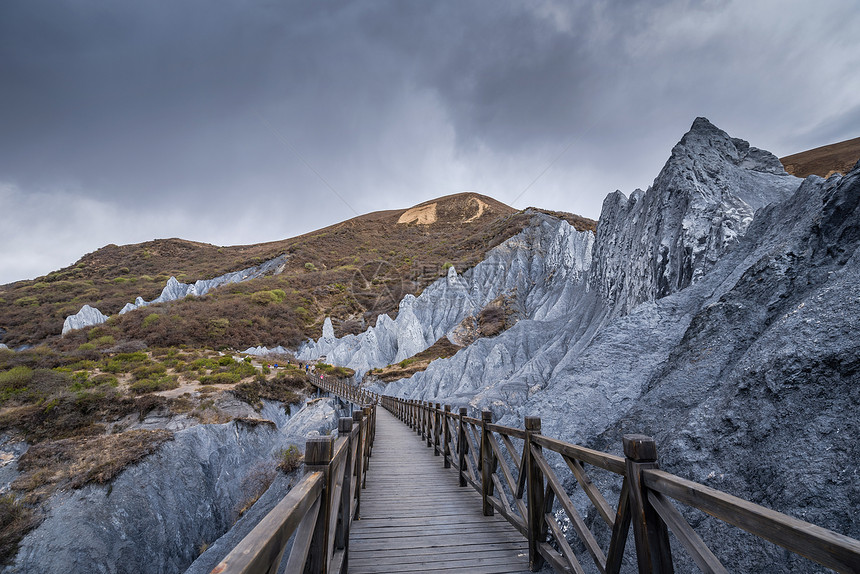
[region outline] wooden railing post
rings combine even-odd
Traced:
[[[440,456],[440,444],[441,422],[441,404],[436,402],[434,411],[433,438],[433,446],[434,456]]]
[[[321,504],[317,518],[305,568],[305,574],[315,574],[328,571],[328,550],[329,532],[328,527],[332,510],[331,489],[332,484],[331,463],[334,447],[334,436],[309,437],[306,442],[305,455],[305,473],[322,472],[324,476],[323,487],[321,494]]]
[[[353,440],[352,436],[353,418],[345,417],[338,420],[338,437],[347,437],[347,445],[346,460],[343,472],[343,480],[341,491],[340,507],[338,513],[338,521],[335,534],[335,549],[344,550],[341,572],[348,572],[349,544],[349,535],[352,518],[352,478],[354,474],[356,461],[352,457]],[[356,458],[360,458],[360,449],[356,454]]]
[[[367,422],[366,427],[366,431],[363,452],[363,463],[364,475],[362,478],[362,488],[366,488],[366,483],[367,469],[369,468],[370,458],[372,450],[372,444],[375,431],[375,419],[373,416],[372,407],[366,406],[363,407],[364,417]]]
[[[450,438],[449,415],[451,411],[451,405],[446,404],[444,407],[443,426],[443,438],[444,442],[443,449],[443,464],[444,468],[451,468],[450,451]]]
[[[489,438],[489,430],[487,426],[492,423],[492,413],[488,410],[483,410],[481,414],[481,445],[480,443],[482,466],[481,464],[483,516],[494,516],[494,508],[489,500],[493,493],[492,474],[494,470],[492,449]]]
[[[425,431],[426,445],[429,448],[433,446],[434,420],[433,402],[427,402],[426,419]]]
[[[357,437],[358,443],[356,467],[356,492],[354,493],[356,500],[356,504],[355,513],[356,517],[360,517],[360,511],[361,493],[365,466],[364,465],[364,446],[367,439],[367,421],[364,420],[364,411],[360,409],[353,410],[353,420],[357,423],[359,430]]]
[[[460,407],[459,411],[458,430],[458,441],[457,445],[458,449],[458,454],[459,486],[464,488],[467,484],[466,477],[466,458],[467,448],[464,418],[467,414],[467,409],[464,407]]]
[[[541,421],[540,417],[525,416],[525,429],[526,433],[524,455],[526,457],[525,466],[527,473],[528,532],[529,560],[530,571],[537,572],[543,567],[544,559],[540,552],[540,545],[544,543],[546,539],[547,527],[544,518],[544,477],[539,465],[531,454],[532,448],[539,451],[543,448],[531,442],[531,436],[541,434]]]
[[[627,478],[629,483],[629,498],[639,574],[673,574],[673,567],[667,527],[648,499],[647,490],[642,481],[641,470],[658,468],[656,444],[653,438],[635,434],[623,436],[623,446],[626,459]]]

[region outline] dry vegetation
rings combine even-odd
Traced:
[[[250,246],[222,248],[175,239],[161,240],[126,246],[110,245],[84,257],[72,266],[31,281],[24,281],[0,287],[0,328],[5,329],[2,341],[11,347],[47,341],[69,351],[84,345],[105,348],[122,341],[140,341],[151,347],[184,345],[213,348],[242,348],[253,345],[294,346],[306,338],[319,336],[324,318],[331,315],[338,335],[357,333],[374,324],[379,314],[396,315],[398,302],[407,293],[417,294],[454,264],[459,273],[477,264],[488,250],[521,230],[532,216],[477,194],[461,194],[435,200],[437,221],[430,225],[396,223],[405,210],[373,213],[288,240]],[[58,338],[63,319],[87,303],[112,316],[138,295],[149,301],[157,296],[171,275],[186,283],[255,265],[284,253],[290,257],[282,274],[218,288],[206,296],[149,307],[110,319],[96,337],[84,330]],[[557,214],[581,229],[593,229],[595,222],[567,214]],[[481,218],[465,223],[477,213],[477,196],[483,203]]]
[[[110,481],[124,468],[153,452],[165,442],[173,439],[173,433],[166,430],[133,430],[113,435],[72,438],[46,442],[34,445],[19,459],[18,468],[22,473],[12,484],[12,490],[26,493],[25,501],[29,503],[37,502],[49,496],[55,489],[65,487],[78,488],[90,482],[102,484]]]
[[[31,508],[15,498],[15,496],[9,493],[0,496],[0,566],[9,564],[17,552],[18,546],[24,535],[38,524],[38,518]]]
[[[845,174],[853,168],[860,158],[860,137],[825,146],[787,156],[780,159],[788,173],[803,178],[813,174],[826,178],[835,173]]]
[[[399,362],[382,368],[373,369],[365,376],[382,382],[389,382],[412,376],[417,372],[426,370],[430,363],[436,359],[449,357],[455,354],[461,347],[450,342],[447,337],[442,337],[426,350]]]

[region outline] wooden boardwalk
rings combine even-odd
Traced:
[[[366,483],[367,487],[361,494],[360,519],[353,522],[350,534],[349,573],[363,573],[428,572],[439,574],[447,572],[492,573],[529,573],[527,540],[500,516],[483,517],[481,496],[470,487],[459,487],[456,470],[443,468],[442,458],[433,454],[433,449],[422,445],[421,438],[386,410],[379,409],[377,415],[377,431]]]

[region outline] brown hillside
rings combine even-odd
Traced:
[[[158,296],[170,275],[186,283],[255,265],[286,252],[289,258],[282,274],[223,287],[205,296],[146,308],[113,319],[106,325],[89,331],[91,338],[103,341],[143,340],[148,346],[191,345],[239,348],[252,345],[295,345],[307,337],[319,335],[324,316],[332,315],[337,334],[359,331],[374,323],[380,313],[396,314],[398,301],[407,293],[417,294],[452,265],[460,272],[475,265],[489,249],[520,231],[532,216],[474,192],[441,197],[408,209],[373,212],[294,238],[257,245],[222,247],[177,239],[168,239],[123,246],[110,245],[81,258],[76,264],[31,281],[24,281],[0,287],[0,335],[9,347],[57,340],[65,317],[89,304],[112,316],[138,295],[149,301]],[[57,341],[66,348],[88,342],[86,329]],[[589,228],[594,223],[584,219],[580,229]]]
[[[853,168],[860,158],[860,137],[824,146],[787,156],[780,159],[787,172],[798,177],[804,178],[813,174],[826,178],[835,173],[845,174]]]

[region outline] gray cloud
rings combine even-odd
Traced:
[[[221,244],[259,242],[293,235],[364,212],[411,205],[438,195],[473,189],[511,203],[564,148],[569,149],[516,204],[562,209],[597,217],[605,193],[647,186],[694,117],[703,114],[731,134],[783,155],[860,133],[860,81],[854,72],[860,63],[859,16],[849,0],[791,7],[772,0],[744,1],[587,2],[583,1],[353,2],[297,3],[184,0],[131,3],[32,0],[0,3],[0,184],[13,191],[0,196],[7,221],[37,214],[38,231],[46,246],[75,235],[84,249],[163,236],[179,236]],[[18,242],[15,256],[0,259],[0,283],[35,275],[72,262],[75,253],[42,257]],[[87,221],[86,208],[127,222]],[[347,202],[341,202],[303,162],[307,161]],[[66,210],[32,210],[36,204],[77,206]]]

